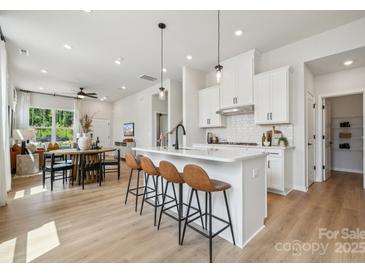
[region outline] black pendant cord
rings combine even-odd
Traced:
[[[5,42],[6,42],[6,40],[1,28],[1,25],[0,28],[0,39]]]
[[[218,24],[217,26],[218,28],[218,33],[217,31],[218,35],[218,67],[220,64],[220,10],[218,10],[218,22],[217,20]]]
[[[163,90],[163,28],[161,28],[161,72],[160,70],[161,76],[161,87]]]

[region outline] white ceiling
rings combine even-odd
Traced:
[[[365,66],[365,47],[361,47],[356,49],[325,57],[308,62],[307,64],[309,68],[314,75],[319,75],[336,72]],[[353,60],[353,64],[349,66],[344,66],[344,62],[348,60]]]
[[[165,36],[165,66],[168,70],[165,77],[181,80],[182,66],[186,65],[203,70],[211,70],[216,62],[216,11],[95,11],[88,13],[81,11],[0,11],[0,24],[7,40],[7,44],[11,74],[15,84],[19,88],[40,91],[38,87],[44,87],[43,92],[69,93],[81,86],[86,87],[88,91],[98,92],[99,97],[106,96],[110,102],[155,84],[138,78],[142,73],[159,78],[160,34],[157,24],[164,21],[167,25]],[[365,17],[365,11],[223,11],[221,15],[222,27],[222,60],[253,48],[263,52],[294,42],[360,18]],[[18,48],[30,50],[30,56],[19,56]],[[237,38],[233,33],[237,29],[244,29],[243,35]],[[120,66],[113,64],[117,57],[124,58]],[[74,49],[68,51],[62,46],[69,43]],[[194,58],[188,62],[185,57],[190,53]],[[46,69],[48,74],[39,73],[41,69]],[[121,85],[126,85],[127,90],[120,90]]]

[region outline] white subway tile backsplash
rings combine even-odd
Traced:
[[[271,125],[267,125],[263,126],[254,124],[254,114],[241,114],[243,115],[226,116],[226,128],[217,128],[207,129],[207,132],[211,132],[216,135],[217,135],[220,140],[226,140],[230,142],[253,142],[261,144],[261,138],[263,133],[273,128]],[[288,139],[289,145],[293,145],[293,124],[288,124],[286,125],[275,125],[275,129],[282,131],[283,135]]]

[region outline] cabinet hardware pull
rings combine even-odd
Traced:
[[[272,113],[270,111],[270,120],[272,120]]]
[[[270,160],[268,160],[268,168],[270,168]]]

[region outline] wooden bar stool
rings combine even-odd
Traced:
[[[212,262],[212,239],[223,231],[229,227],[231,232],[233,243],[235,246],[235,241],[232,224],[231,218],[229,210],[226,192],[227,189],[231,188],[231,185],[225,182],[217,180],[210,179],[208,175],[205,170],[198,166],[193,164],[189,164],[184,167],[183,174],[185,182],[193,189],[190,195],[188,207],[187,212],[187,217],[185,221],[181,243],[182,245],[184,238],[187,225],[188,226],[209,239],[209,248],[210,262]],[[208,211],[206,205],[206,211],[203,215],[209,218],[208,227],[206,222],[205,227],[209,229],[207,234],[190,225],[190,223],[197,219],[199,216],[189,220],[189,213],[194,192],[197,198],[198,196],[197,191],[201,191],[206,193],[206,199],[209,204]],[[212,214],[212,204],[211,193],[213,192],[223,192],[228,217],[228,221],[220,218]],[[226,224],[225,226],[213,234],[212,229],[212,217]]]
[[[185,220],[183,209],[184,205],[189,206],[183,202],[183,185],[185,182],[183,176],[183,174],[178,171],[174,164],[170,162],[166,161],[161,161],[159,164],[159,170],[160,174],[166,181],[166,185],[163,194],[162,206],[161,209],[158,224],[158,230],[160,227],[162,216],[164,214],[178,221],[178,232],[179,234],[178,241],[179,246],[181,242],[181,222]],[[166,204],[166,200],[168,188],[171,183],[174,197]],[[196,211],[188,217],[191,217],[199,212],[202,216],[201,212],[200,203],[198,199],[198,209],[192,207]],[[167,211],[175,207],[176,207],[178,217],[176,217]],[[179,197],[177,200],[177,196],[174,184],[178,184],[179,190]],[[164,206],[171,202],[175,202],[175,204],[168,207]],[[204,227],[203,218],[201,217],[202,226]]]
[[[145,174],[145,187],[143,195],[142,205],[141,206],[140,215],[142,215],[144,202],[145,202],[154,207],[154,226],[156,226],[157,220],[157,208],[161,206],[162,205],[159,200],[159,197],[162,196],[163,192],[163,179],[160,175],[159,168],[154,165],[151,159],[145,156],[144,156],[142,157],[141,158],[141,166]],[[153,186],[152,188],[148,185],[149,179],[151,176],[153,181]],[[158,193],[158,190],[159,178],[161,178],[161,193]],[[154,202],[150,202],[149,199],[154,199]]]
[[[139,193],[139,190],[143,190],[145,186],[139,186],[140,174],[142,170],[140,163],[140,159],[135,157],[134,156],[134,155],[130,153],[126,153],[125,156],[126,163],[127,165],[130,169],[130,173],[128,183],[127,192],[126,190],[125,205],[127,202],[129,193],[135,196],[136,197],[135,204],[135,211],[137,211],[138,203],[138,197],[143,195],[143,193]],[[137,185],[135,188],[131,188],[130,189],[132,176],[134,171],[137,171]]]

